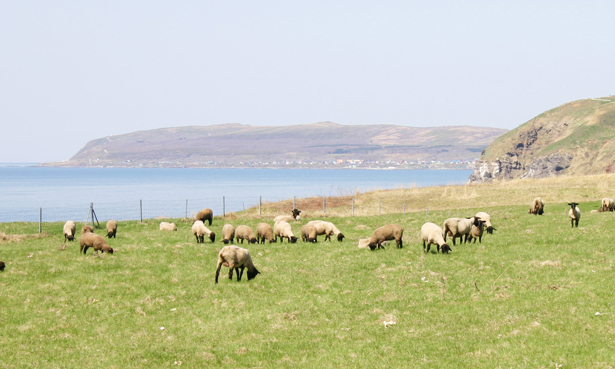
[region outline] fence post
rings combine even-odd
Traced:
[[[91,201],[90,206],[90,215],[89,213],[92,223],[92,227],[94,227],[95,226],[94,221],[93,204]]]
[[[327,198],[323,197],[323,214],[326,214],[326,199]]]
[[[42,208],[43,207],[39,208],[39,234],[42,233]]]
[[[379,217],[381,214],[381,200],[379,200]]]
[[[355,199],[353,196],[352,201],[352,216],[354,216],[355,204]]]
[[[293,196],[293,209],[296,209],[296,198],[297,197]]]
[[[225,196],[223,196],[223,217],[225,217]]]
[[[140,220],[141,224],[143,222],[142,207],[142,201],[140,198]]]
[[[259,215],[262,215],[262,196],[259,196]]]
[[[405,217],[406,213],[406,205],[407,204],[403,203],[403,214]]]
[[[430,208],[426,207],[426,215],[430,214],[429,213],[429,209]]]
[[[187,218],[188,204],[188,199],[186,199],[185,215],[185,218]]]

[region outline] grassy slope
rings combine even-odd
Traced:
[[[436,198],[442,209],[380,216],[329,217],[348,237],[343,243],[249,245],[254,261],[262,274],[252,281],[232,282],[225,278],[217,285],[213,284],[217,252],[222,243],[196,245],[188,224],[175,219],[181,230],[168,233],[157,231],[158,221],[120,223],[117,239],[108,241],[118,252],[103,258],[79,255],[76,242],[63,251],[62,223],[44,225],[50,237],[0,244],[0,256],[8,265],[0,276],[1,319],[3,327],[0,344],[4,359],[0,367],[174,367],[180,360],[185,367],[461,367],[485,368],[504,367],[551,368],[557,363],[576,368],[608,368],[615,361],[615,329],[614,292],[610,283],[615,255],[613,251],[615,214],[588,212],[600,206],[597,200],[612,185],[613,177],[608,176],[569,191],[560,186],[561,196],[583,197],[581,227],[571,230],[564,202],[548,201],[545,216],[527,215],[528,205],[489,205],[489,191],[499,192],[500,199],[523,201],[529,188],[498,185],[466,187],[482,195],[464,200],[471,205],[460,209],[449,195]],[[468,216],[480,209],[491,213],[497,232],[484,237],[482,244],[454,246],[452,255],[424,254],[417,236],[420,226],[428,220],[440,224],[449,216]],[[356,248],[357,239],[369,236],[376,227],[386,223],[399,223],[406,229],[404,248],[372,252]],[[0,224],[0,231],[16,233],[32,228],[26,224]],[[227,222],[254,226],[263,219],[242,215]],[[464,191],[464,186],[429,189],[439,194]],[[224,220],[216,218],[212,228],[219,236]],[[307,219],[292,225],[296,234]],[[395,321],[393,326],[385,328],[382,321]]]

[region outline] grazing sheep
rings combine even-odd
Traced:
[[[344,236],[334,224],[330,222],[319,220],[315,220],[307,223],[307,224],[312,225],[317,229],[317,235],[325,235],[325,241],[331,240],[331,235],[335,235],[337,238],[337,240],[341,242],[345,236]]]
[[[257,242],[265,244],[265,240],[269,240],[269,243],[273,243],[277,241],[276,240],[273,234],[273,230],[271,226],[269,224],[265,223],[259,223],[257,226]]]
[[[91,226],[86,224],[82,227],[81,232],[82,234],[87,233],[94,233],[94,228]]]
[[[163,222],[160,223],[160,228],[158,228],[162,231],[177,231],[177,227],[176,227],[175,223]]]
[[[117,226],[117,222],[114,220],[109,220],[106,224],[107,233],[107,237],[109,238],[114,237],[112,238],[116,238]]]
[[[223,242],[224,244],[233,243],[233,242],[235,235],[235,228],[230,224],[225,224],[222,229],[223,238]]]
[[[68,241],[72,241],[75,239],[76,229],[76,225],[74,221],[68,221],[64,224],[63,228],[63,232],[65,237],[65,243],[68,239]]]
[[[301,228],[301,237],[303,242],[307,242],[316,243],[317,241],[317,230],[315,226],[309,223],[304,225]]]
[[[490,215],[484,212],[478,212],[475,216],[485,223],[485,225],[487,228],[487,233],[492,234],[496,229],[492,225],[490,217]]]
[[[481,242],[482,244],[482,237],[484,230],[484,222],[480,220],[478,220],[478,225],[473,224],[470,232],[467,239],[467,242],[471,242],[473,239],[475,244],[476,240],[477,239],[478,239],[480,244]]]
[[[113,254],[114,250],[108,245],[102,236],[92,233],[87,232],[81,235],[80,242],[80,253],[82,250],[85,256],[88,248],[92,247],[97,254],[100,251],[104,253],[105,252]]]
[[[544,201],[540,197],[536,197],[532,202],[529,209],[528,213],[536,215],[542,215],[544,211],[544,205],[545,205]]]
[[[245,240],[249,241],[247,242],[253,244],[257,242],[257,240],[251,227],[244,225],[239,225],[235,230],[235,235],[236,241],[242,240],[241,241],[242,245],[244,241]]]
[[[452,237],[453,242],[454,246],[456,244],[455,240],[458,236],[460,239],[460,243],[467,242],[467,239],[473,225],[478,225],[479,218],[475,217],[469,218],[450,218],[446,220],[443,224],[444,236],[444,241],[446,241],[447,235]]]
[[[382,244],[385,241],[391,240],[395,239],[397,248],[403,248],[402,239],[404,230],[401,226],[394,224],[389,224],[376,229],[370,238],[368,246],[372,251],[378,248],[384,248]]]
[[[2,261],[0,261],[0,271],[1,271],[3,272],[5,268],[5,263]]]
[[[443,236],[443,229],[437,225],[431,222],[427,222],[422,226],[421,231],[421,238],[423,242],[423,248],[425,253],[429,252],[432,243],[437,245],[437,251],[446,254],[451,251],[450,246],[447,245]]]
[[[229,279],[232,280],[233,270],[235,268],[237,275],[237,281],[239,282],[243,274],[244,268],[248,267],[247,275],[249,281],[261,273],[255,268],[250,256],[249,250],[234,245],[230,245],[222,248],[219,253],[215,281],[217,285],[220,271],[222,265],[230,268],[229,275]]]
[[[276,241],[279,236],[280,238],[280,242],[283,242],[284,237],[286,237],[290,243],[296,243],[297,239],[293,234],[291,225],[287,222],[283,221],[279,221],[274,224],[273,230]]]
[[[215,233],[208,229],[201,220],[198,220],[194,222],[192,227],[192,231],[196,238],[198,244],[199,243],[204,243],[204,236],[207,235],[213,244],[214,241],[215,243]]]
[[[602,205],[600,209],[599,208],[599,212],[614,211],[615,209],[615,200],[610,198],[603,198],[602,201]]]
[[[202,210],[197,213],[196,220],[201,220],[204,224],[206,220],[210,223],[207,225],[211,226],[213,218],[213,212],[211,209],[207,208]]]
[[[571,220],[571,227],[578,227],[578,224],[581,217],[581,212],[577,205],[580,205],[577,203],[573,202],[567,204],[571,206],[571,208],[569,211],[568,215]]]

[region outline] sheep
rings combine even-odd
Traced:
[[[63,232],[65,237],[65,243],[68,239],[68,241],[72,241],[75,239],[76,229],[76,225],[74,221],[68,221],[64,224],[63,228]]]
[[[581,216],[581,212],[577,205],[580,205],[577,203],[573,202],[567,204],[571,206],[571,208],[569,211],[568,215],[571,220],[571,227],[578,227],[578,224]]]
[[[214,241],[215,243],[215,233],[208,229],[201,220],[198,220],[194,222],[192,227],[192,231],[196,238],[197,243],[204,243],[204,236],[207,235],[213,244]]]
[[[241,241],[242,245],[244,241],[245,240],[249,241],[247,242],[253,244],[257,242],[257,240],[251,227],[244,225],[239,225],[235,230],[235,235],[236,241],[242,240]]]
[[[176,227],[175,223],[163,222],[161,222],[160,225],[160,231],[177,231],[177,227]]]
[[[369,248],[369,244],[370,238],[367,238],[363,239],[359,239],[358,248],[363,249],[365,249]]]
[[[117,226],[117,222],[114,220],[109,220],[106,224],[107,233],[107,237],[109,238],[114,237],[112,238],[116,238]]]
[[[382,244],[385,241],[394,239],[396,242],[397,248],[403,248],[402,239],[404,230],[401,226],[394,224],[389,224],[376,229],[370,238],[368,245],[372,251],[378,248],[384,248]]]
[[[303,242],[307,242],[316,243],[317,241],[317,230],[315,226],[309,223],[304,225],[301,228],[301,237]]]
[[[493,227],[491,222],[490,215],[484,212],[478,212],[475,216],[485,223],[485,224],[487,228],[487,233],[492,234],[494,230],[495,231],[498,230]]]
[[[287,222],[283,221],[279,221],[274,224],[273,230],[276,241],[279,236],[280,238],[280,242],[283,242],[284,237],[286,237],[290,243],[296,243],[297,239],[293,234],[291,225]]]
[[[276,240],[273,234],[273,230],[271,226],[269,224],[265,223],[259,223],[257,226],[257,242],[265,244],[265,240],[269,240],[269,243],[273,243],[277,241]]]
[[[3,272],[4,272],[5,267],[5,263],[2,261],[0,261],[0,271]]]
[[[343,239],[345,237],[333,223],[320,220],[316,220],[306,223],[314,226],[317,231],[317,235],[325,234],[325,241],[331,240],[331,235],[335,235],[337,238],[337,240],[341,242]]]
[[[292,215],[279,215],[274,218],[274,223],[281,221],[289,222],[299,220],[301,211],[295,208],[291,211]]]
[[[545,206],[544,200],[539,197],[536,197],[532,202],[529,209],[528,213],[531,214],[538,215],[542,215],[544,211],[544,204]]]
[[[615,209],[615,200],[610,198],[603,198],[602,201],[602,205],[600,209],[599,208],[599,212],[614,211]]]
[[[250,256],[249,250],[233,245],[229,245],[222,248],[219,253],[215,281],[217,285],[220,271],[222,265],[230,268],[229,275],[229,279],[232,280],[233,270],[235,268],[237,275],[237,281],[239,282],[243,274],[244,268],[248,267],[247,276],[249,281],[261,273],[255,268]]]
[[[445,240],[443,237],[443,229],[437,225],[431,222],[427,222],[422,226],[421,231],[421,238],[423,242],[423,248],[425,253],[429,252],[431,244],[436,244],[437,248],[437,252],[441,252],[445,254],[451,251],[450,246],[446,244]]]
[[[87,233],[94,233],[94,228],[91,226],[86,224],[82,227],[81,232],[82,234]]]
[[[476,240],[477,239],[478,239],[480,244],[481,242],[482,244],[482,237],[484,230],[484,222],[480,220],[478,220],[478,225],[473,224],[470,232],[467,239],[467,242],[471,242],[473,239],[475,244]]]
[[[446,220],[443,224],[444,237],[444,241],[446,241],[447,235],[453,237],[453,244],[456,244],[455,240],[458,236],[460,239],[460,243],[467,242],[467,239],[473,225],[478,225],[479,218],[475,217],[469,218],[450,218]]]
[[[196,220],[201,220],[204,224],[206,220],[210,223],[207,225],[211,226],[213,218],[213,212],[211,209],[207,208],[203,209],[197,213],[196,218]]]
[[[102,236],[92,233],[87,232],[81,235],[80,242],[80,253],[82,250],[84,255],[85,255],[89,247],[93,247],[94,251],[98,254],[99,251],[108,253],[113,254],[114,250],[108,245]]]
[[[223,241],[224,244],[234,243],[233,242],[235,235],[235,228],[230,224],[225,224],[222,229]]]

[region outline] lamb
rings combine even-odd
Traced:
[[[0,261],[0,271],[3,272],[4,272],[5,267],[5,263],[2,261]]]
[[[278,222],[279,221],[291,222],[292,221],[299,220],[301,211],[295,208],[291,212],[292,215],[279,215],[274,218],[274,223]]]
[[[94,251],[98,254],[99,251],[108,253],[113,254],[114,250],[108,245],[102,236],[93,233],[87,232],[81,235],[80,242],[80,253],[82,250],[85,255],[89,247],[93,247]]]
[[[206,220],[210,223],[207,225],[211,226],[213,218],[213,212],[211,209],[207,208],[203,209],[197,213],[196,218],[196,220],[201,220],[204,224]]]
[[[280,242],[283,242],[284,237],[286,237],[290,243],[296,243],[297,239],[293,234],[291,225],[287,222],[283,221],[279,221],[274,224],[273,230],[276,241],[279,236],[280,238]]]
[[[257,226],[257,242],[265,244],[265,240],[268,240],[270,244],[271,243],[276,242],[276,240],[273,234],[273,230],[271,226],[269,224],[265,223],[259,223]]]
[[[251,227],[244,225],[239,225],[235,230],[235,237],[237,241],[241,240],[242,245],[244,241],[245,240],[249,241],[247,242],[253,244],[257,242],[257,240]]]
[[[63,232],[65,237],[65,243],[68,239],[68,241],[72,241],[75,239],[76,229],[76,225],[74,221],[68,221],[64,224],[63,228]]]
[[[162,231],[177,231],[177,227],[176,227],[175,223],[163,222],[160,223],[160,228],[158,228]]]
[[[228,244],[233,242],[235,235],[235,228],[230,224],[225,224],[222,229],[223,241],[221,241],[225,244]]]
[[[451,251],[450,246],[447,245],[443,236],[443,229],[437,225],[431,222],[427,222],[422,226],[421,231],[421,238],[423,242],[423,248],[425,253],[429,252],[432,243],[437,245],[437,251],[446,254]]]
[[[230,268],[229,275],[229,279],[232,280],[233,273],[233,269],[235,269],[237,274],[237,281],[239,282],[243,274],[244,268],[248,267],[247,275],[249,281],[261,273],[255,268],[250,255],[249,250],[233,245],[229,245],[222,248],[219,253],[215,281],[217,285],[220,271],[222,265]]]
[[[610,198],[603,198],[602,201],[602,205],[600,209],[599,208],[599,212],[614,211],[615,209],[615,200]]]
[[[192,231],[196,238],[198,244],[199,243],[204,243],[204,236],[207,235],[213,244],[214,241],[215,243],[215,233],[208,229],[201,220],[198,220],[194,222],[192,227]]]
[[[453,244],[456,245],[455,240],[458,236],[460,239],[460,243],[467,242],[467,239],[473,225],[479,226],[478,225],[479,218],[475,217],[469,218],[450,218],[446,220],[443,225],[444,235],[444,241],[446,241],[447,235],[453,237]]]
[[[475,244],[477,238],[479,239],[479,243],[482,243],[482,237],[484,230],[484,222],[480,220],[478,222],[478,226],[473,224],[470,232],[466,241],[471,242],[473,239]]]
[[[301,237],[303,242],[307,242],[316,243],[317,241],[317,231],[315,226],[310,224],[306,224],[301,227]]]
[[[358,248],[363,249],[365,249],[369,248],[369,244],[370,238],[367,238],[363,239],[359,239]]]
[[[536,197],[532,202],[529,209],[528,213],[536,215],[542,215],[544,211],[544,205],[545,205],[544,201],[540,197]]]
[[[577,205],[580,205],[577,203],[573,202],[567,204],[571,206],[571,208],[569,211],[568,215],[571,220],[571,227],[578,227],[578,224],[581,216],[581,212]]]
[[[325,234],[325,241],[331,240],[331,235],[335,235],[337,238],[337,240],[341,242],[343,239],[345,237],[333,223],[320,220],[315,220],[307,223],[307,224],[312,225],[316,228],[317,235]]]
[[[86,224],[82,227],[81,232],[82,234],[87,233],[94,233],[94,230],[92,226]]]
[[[107,237],[109,238],[114,237],[112,238],[116,238],[117,226],[117,222],[114,220],[109,220],[106,224],[107,233]]]
[[[396,242],[397,248],[402,248],[402,239],[404,230],[401,226],[394,224],[389,224],[376,229],[369,240],[368,246],[372,251],[378,248],[384,248],[382,244],[384,241],[393,240],[393,238]]]
[[[492,225],[490,218],[490,215],[484,212],[478,212],[475,216],[485,223],[485,224],[487,228],[487,233],[492,234],[496,229]]]

